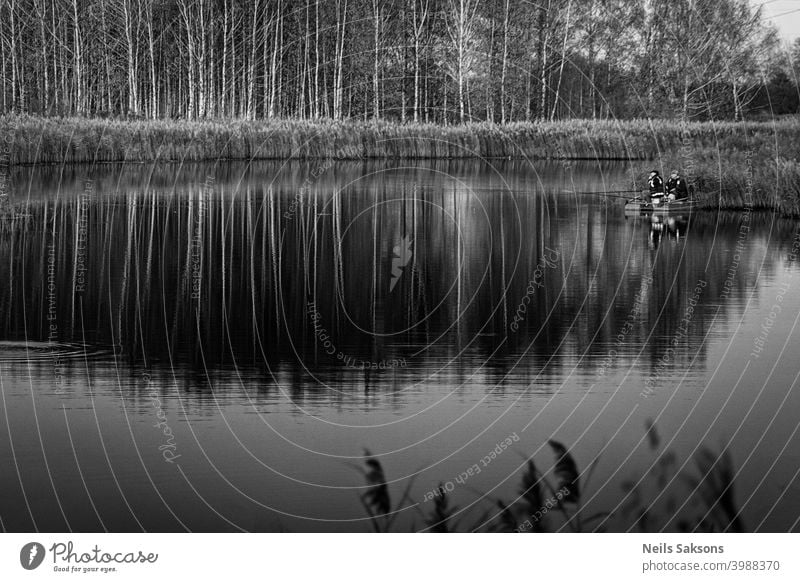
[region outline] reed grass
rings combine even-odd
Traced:
[[[690,123],[682,125],[666,120],[595,121],[587,120],[505,124],[475,123],[453,126],[429,124],[402,124],[379,121],[292,120],[288,119],[249,121],[238,119],[176,120],[142,120],[39,117],[19,115],[0,116],[0,133],[13,135],[11,163],[50,163],[120,161],[141,162],[158,160],[189,161],[228,159],[285,159],[438,158],[505,157],[541,159],[571,158],[651,160],[685,146],[694,150],[740,151],[769,149],[797,154],[800,149],[800,118],[787,118],[774,123]]]
[[[743,150],[731,150],[723,154],[712,148],[699,148],[693,152],[690,160],[691,172],[686,178],[694,186],[697,200],[702,208],[712,210],[761,210],[777,212],[788,217],[800,217],[800,163],[797,156],[787,151],[782,155],[774,155],[774,144],[772,149],[757,149],[750,147]],[[680,156],[669,154],[654,162],[667,173],[673,168],[685,168],[687,164]],[[653,164],[637,163],[632,173],[645,176]]]
[[[654,423],[646,422],[648,448],[654,457],[645,474],[622,483],[622,501],[615,510],[596,511],[587,516],[586,488],[591,479],[597,460],[583,473],[572,454],[563,444],[553,440],[547,441],[556,458],[551,471],[540,472],[530,457],[526,462],[515,500],[510,502],[484,495],[480,499],[491,506],[476,518],[452,505],[450,496],[440,482],[430,510],[421,503],[412,503],[409,493],[411,483],[404,491],[397,506],[393,507],[386,475],[380,459],[366,452],[364,468],[359,468],[365,478],[367,489],[360,499],[376,532],[397,531],[396,515],[399,509],[412,506],[423,518],[421,527],[412,526],[412,531],[439,533],[458,532],[511,532],[520,533],[605,531],[612,523],[618,528],[645,532],[664,531],[697,532],[743,532],[747,530],[736,500],[735,470],[729,453],[718,454],[702,446],[694,457],[694,469],[679,470],[676,455],[663,447]],[[674,482],[685,484],[680,493],[684,503],[678,504],[675,489],[668,486]]]
[[[556,122],[496,124],[479,123],[451,126],[354,121],[280,119],[255,121],[236,119],[179,120],[145,120],[66,118],[8,115],[0,117],[0,135],[8,147],[9,164],[104,162],[130,162],[277,159],[444,159],[455,158],[616,159],[642,162],[640,174],[645,175],[650,165],[691,167],[691,179],[702,193],[704,205],[721,209],[772,209],[788,216],[800,216],[800,118],[793,116],[770,122],[695,122],[682,125],[671,120],[575,120]]]

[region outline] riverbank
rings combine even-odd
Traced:
[[[680,123],[664,120],[603,121],[577,120],[558,122],[515,123],[504,125],[479,123],[451,126],[427,124],[401,124],[377,121],[288,120],[250,121],[237,119],[219,120],[137,120],[0,116],[0,134],[10,137],[10,163],[23,163],[192,161],[230,159],[287,159],[436,158],[507,157],[539,159],[567,158],[648,160],[683,149],[708,149],[721,152],[770,149],[783,155],[800,153],[800,118],[784,118],[777,122],[719,123]]]
[[[654,165],[665,171],[679,166],[714,207],[766,209],[800,217],[800,118],[789,117],[770,122],[723,123],[686,123],[663,120],[607,121],[580,120],[499,125],[484,123],[449,126],[426,124],[399,124],[379,121],[285,120],[253,121],[238,120],[133,120],[0,116],[0,135],[4,144],[3,164],[129,162],[277,159],[414,159],[485,158],[633,160],[637,177]]]

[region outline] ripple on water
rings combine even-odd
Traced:
[[[60,360],[81,359],[97,360],[113,354],[113,350],[109,348],[78,343],[62,342],[30,341],[0,341],[0,363],[24,363],[49,360],[55,358]]]

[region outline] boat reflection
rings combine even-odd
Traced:
[[[656,250],[665,236],[673,244],[677,244],[685,241],[689,224],[689,219],[688,215],[673,216],[674,215],[660,215],[654,213],[650,215],[650,223],[649,246],[650,250]]]

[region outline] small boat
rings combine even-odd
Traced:
[[[627,201],[625,205],[625,213],[632,213],[676,214],[684,213],[688,213],[699,209],[699,204],[696,200],[690,199],[686,199],[670,201],[666,200],[656,203],[648,199],[640,197]]]

